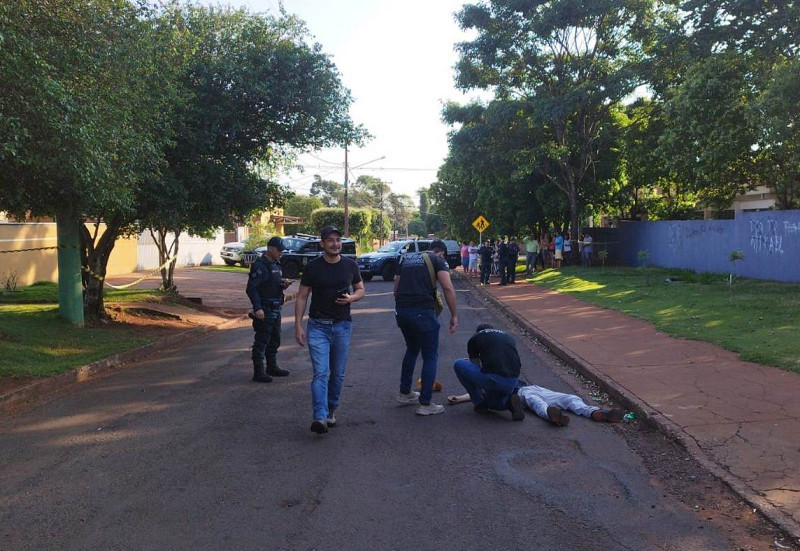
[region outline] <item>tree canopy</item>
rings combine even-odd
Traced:
[[[150,228],[163,237],[187,232],[201,235],[260,210],[282,205],[288,192],[276,183],[276,171],[298,151],[358,142],[367,134],[348,117],[351,97],[331,59],[311,39],[303,22],[281,11],[277,15],[170,2],[151,7],[142,2],[104,0],[88,3],[77,0],[24,0],[0,4],[0,85],[5,92],[0,97],[0,208],[22,216],[55,216],[59,222],[80,225],[88,218],[106,223],[105,233],[82,230],[84,272],[102,277],[116,237],[124,232]],[[88,313],[102,316],[102,280],[84,275]],[[162,259],[177,252],[161,243]],[[171,271],[165,273],[165,287],[171,287]]]
[[[465,6],[455,15],[462,28],[475,33],[474,39],[455,45],[460,55],[454,80],[461,90],[485,90],[491,98],[467,104],[446,104],[441,115],[450,128],[449,153],[429,194],[443,208],[443,215],[457,237],[472,235],[470,223],[478,213],[488,217],[492,225],[488,231],[509,234],[570,226],[577,231],[590,217],[601,213],[621,217],[695,217],[703,208],[726,209],[738,195],[761,184],[772,188],[777,198],[776,209],[800,206],[796,96],[799,90],[800,9],[794,0],[779,3],[732,0],[603,0],[592,2],[529,0],[490,0]]]

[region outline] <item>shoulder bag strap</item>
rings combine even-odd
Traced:
[[[429,255],[429,253],[422,253],[423,258],[428,270],[434,290],[436,289],[436,277],[433,265]]]

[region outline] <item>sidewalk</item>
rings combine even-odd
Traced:
[[[474,279],[463,278],[503,308],[564,360],[604,386],[607,392],[642,419],[677,439],[708,469],[727,483],[745,499],[794,536],[800,536],[800,376],[774,368],[741,361],[733,353],[707,343],[672,338],[658,332],[649,323],[524,282],[502,287],[494,283],[488,287],[478,287]]]

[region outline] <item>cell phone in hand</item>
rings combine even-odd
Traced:
[[[338,291],[337,292],[337,297],[340,298],[349,293],[349,287],[344,287],[346,288],[341,289]]]

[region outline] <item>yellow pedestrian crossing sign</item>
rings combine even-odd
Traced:
[[[478,231],[482,233],[484,231],[490,226],[489,222],[482,216],[483,215],[479,216],[473,221],[472,226]]]

